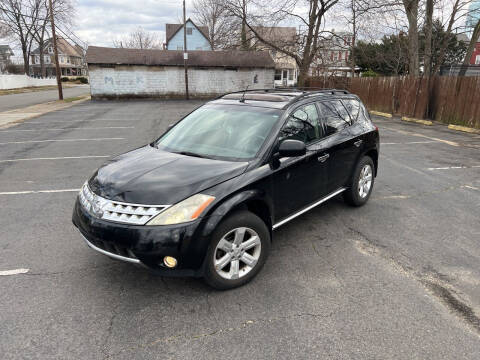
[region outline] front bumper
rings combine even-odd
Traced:
[[[207,219],[203,218],[187,224],[163,226],[130,225],[101,220],[93,216],[85,210],[77,199],[72,216],[73,222],[91,248],[103,254],[122,261],[144,265],[160,275],[171,276],[202,276],[203,263],[208,246],[209,237],[202,233],[203,225]],[[179,264],[173,269],[165,267],[162,260],[166,256],[174,256]]]

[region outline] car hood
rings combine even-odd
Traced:
[[[121,155],[111,160],[98,169],[89,181],[89,185],[93,192],[105,198],[123,202],[151,205],[167,205],[174,204],[188,197],[243,173],[248,165],[248,162],[235,162],[215,160],[182,155],[163,151],[150,146],[146,146]]]

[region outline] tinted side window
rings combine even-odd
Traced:
[[[347,100],[343,100],[343,102],[346,108],[350,114],[353,122],[355,122],[358,118],[358,117],[360,110],[360,105],[359,101],[352,99],[345,99]]]
[[[320,130],[318,113],[315,104],[309,104],[294,110],[290,115],[287,121],[281,130],[279,136],[279,140],[291,139],[300,140],[308,144],[320,138]]]
[[[339,100],[334,100],[332,101],[319,103],[321,114],[322,122],[324,123],[326,134],[326,136],[330,135],[342,130],[350,125],[351,120],[349,114],[345,108]]]

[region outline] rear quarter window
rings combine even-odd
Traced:
[[[361,105],[359,101],[354,99],[345,99],[343,100],[342,100],[352,119],[352,122],[356,122],[358,118],[359,114],[361,110]]]

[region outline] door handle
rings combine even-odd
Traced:
[[[318,161],[323,163],[324,162],[329,158],[329,154],[326,154],[317,158]]]
[[[354,141],[354,145],[357,147],[361,147],[360,146],[363,142],[364,141],[360,139],[355,142]]]

